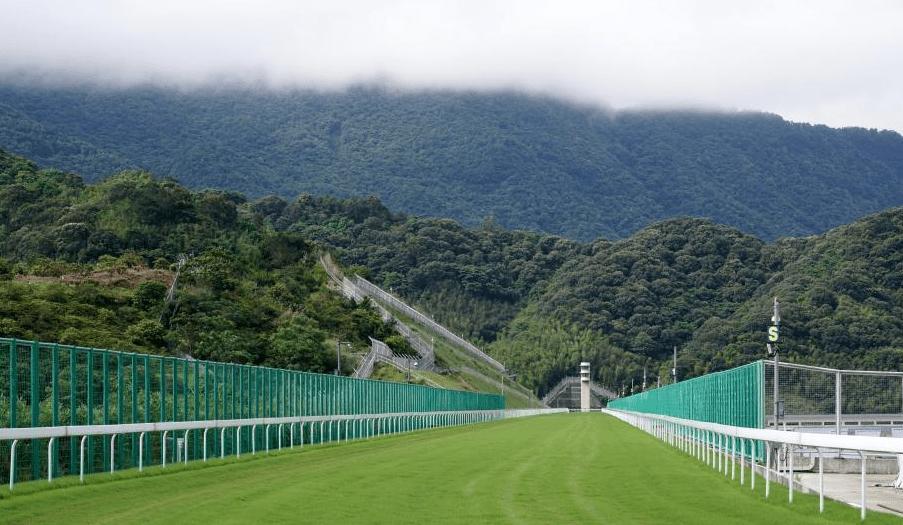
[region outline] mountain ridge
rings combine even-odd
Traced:
[[[598,237],[623,238],[660,219],[685,215],[706,217],[767,239],[813,234],[903,202],[903,137],[894,132],[791,123],[774,114],[745,112],[727,114],[709,111],[610,110],[517,93],[399,92],[360,87],[341,92],[220,90],[180,92],[153,87],[118,90],[24,86],[0,83],[0,145],[43,164],[78,172],[91,181],[124,168],[142,167],[162,176],[171,176],[194,188],[211,187],[244,192],[253,198],[275,193],[291,199],[302,193],[343,197],[376,195],[391,208],[413,214],[452,218],[472,227],[490,216],[502,226],[551,233],[585,241]]]

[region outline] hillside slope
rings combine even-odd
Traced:
[[[729,228],[698,219],[676,219],[650,226],[629,239],[613,243],[596,243],[593,254],[581,256],[563,266],[530,301],[490,348],[494,355],[516,369],[527,370],[524,384],[544,390],[572,370],[578,360],[591,360],[602,383],[616,387],[639,383],[645,366],[650,378],[668,380],[672,347],[679,347],[678,374],[683,378],[762,359],[773,296],[782,300],[782,350],[786,359],[829,366],[898,369],[903,365],[903,208],[895,208],[835,229],[823,235],[768,244]]]
[[[680,348],[678,371],[683,378],[760,359],[773,295],[783,303],[783,353],[789,359],[820,364],[896,369],[903,365],[903,208],[893,208],[816,236],[786,239],[770,244],[735,229],[701,219],[681,218],[655,223],[625,240],[582,243],[536,233],[505,230],[490,222],[470,230],[453,221],[392,214],[378,200],[304,196],[292,202],[270,197],[249,202],[241,195],[214,191],[192,192],[174,182],[127,170],[96,184],[85,184],[78,176],[48,169],[0,152],[0,332],[13,336],[257,363],[331,369],[335,340],[354,341],[357,351],[366,347],[370,335],[401,345],[373,310],[344,301],[324,287],[324,276],[315,266],[315,254],[328,249],[352,272],[360,272],[487,350],[532,391],[542,393],[583,360],[591,361],[598,381],[613,388],[640,384],[645,366],[650,380],[666,379],[672,347]],[[187,254],[177,306],[162,304],[180,255]]]
[[[376,195],[391,208],[415,214],[451,218],[474,226],[490,215],[503,227],[529,229],[585,240],[624,237],[651,223],[676,216],[704,216],[766,239],[819,233],[868,213],[903,204],[903,137],[895,133],[794,124],[767,113],[613,112],[509,93],[397,93],[361,88],[338,92],[212,90],[183,92],[144,88],[114,91],[86,88],[57,88],[5,85],[0,86],[0,146],[49,166],[76,171],[92,181],[127,166],[141,167],[196,188],[210,187],[241,191],[253,197],[274,193],[291,198],[302,192],[340,196]]]

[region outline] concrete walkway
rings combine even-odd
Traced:
[[[903,517],[903,490],[894,489],[891,485],[896,475],[866,474],[866,509],[892,513]],[[834,474],[825,473],[824,478],[825,496],[846,503],[859,508],[861,494],[860,489],[861,478],[859,474]],[[794,476],[796,481],[805,489],[815,494],[818,494],[818,473],[801,473]]]

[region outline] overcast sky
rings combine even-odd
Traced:
[[[778,113],[791,120],[903,130],[903,0],[652,1],[441,1],[157,0],[130,1],[64,0],[0,0],[5,20],[0,31],[0,79],[38,72],[49,81],[86,81],[123,85],[148,82],[191,87],[228,80],[337,90],[351,83],[377,82],[407,88],[520,89],[618,108],[655,106],[761,110]]]

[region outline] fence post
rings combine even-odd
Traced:
[[[69,382],[70,386],[69,399],[70,425],[77,425],[77,410],[75,410],[77,399],[77,375],[76,371],[77,357],[77,349],[73,346],[69,346]],[[70,439],[70,474],[74,473],[76,469],[76,453],[77,447],[76,442],[77,438],[73,435]]]
[[[138,382],[137,377],[137,369],[136,356],[133,352],[130,357],[131,399],[131,410],[130,419],[131,423],[137,423],[137,405],[138,401],[137,394],[137,386]],[[131,436],[131,462],[133,466],[137,463],[136,435],[133,433]]]
[[[842,433],[842,373],[838,370],[835,374],[835,416],[836,434],[839,435]]]
[[[102,354],[102,421],[104,425],[109,424],[110,404],[110,391],[109,362],[109,352],[104,350]],[[104,439],[102,439],[103,449],[102,463],[103,465],[102,471],[106,471],[108,467],[108,463],[110,444]]]
[[[9,425],[11,429],[17,427],[17,407],[18,403],[17,380],[18,379],[17,372],[17,354],[18,342],[15,338],[10,341],[9,352],[9,398],[10,402]]]
[[[59,426],[59,345],[55,344],[52,348],[52,355],[51,388],[52,392],[51,407],[51,426]],[[58,446],[54,439],[51,437],[48,452],[48,478],[51,479],[55,470],[57,470]]]
[[[34,341],[31,346],[30,357],[30,396],[31,426],[36,427],[40,426],[40,406],[41,402],[40,397],[41,389],[39,371],[39,347],[38,342]],[[32,462],[32,480],[36,480],[40,478],[40,450],[38,446],[38,440],[32,438],[31,442]]]
[[[86,421],[88,425],[94,424],[93,412],[94,406],[94,401],[93,397],[94,389],[93,375],[94,359],[94,352],[92,348],[87,348],[86,388],[87,392],[86,407]],[[88,457],[93,460],[93,438],[90,436],[85,436],[87,439]],[[81,445],[81,463],[80,470],[84,472],[84,442]],[[91,465],[88,465],[88,473],[91,469]]]

